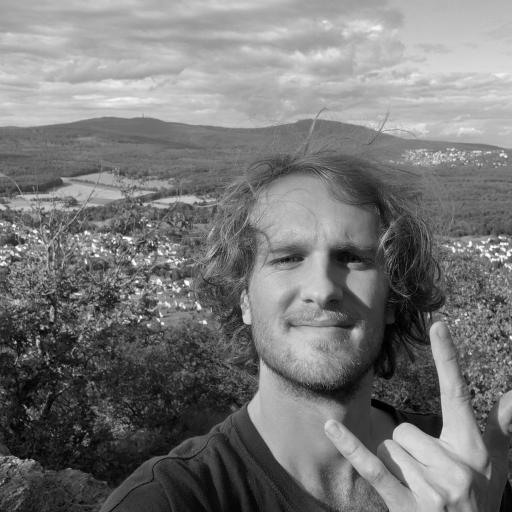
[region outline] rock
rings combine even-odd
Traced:
[[[58,471],[46,470],[36,461],[29,459],[23,460],[13,456],[0,457],[0,512],[96,512],[111,491],[105,482],[97,481],[90,475],[77,470],[69,469]]]

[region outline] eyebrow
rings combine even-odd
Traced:
[[[309,248],[311,244],[307,241],[299,240],[291,240],[285,237],[272,240],[268,237],[264,237],[269,241],[265,245],[267,249],[267,254],[300,252]],[[376,244],[360,244],[348,241],[336,245],[331,248],[331,252],[352,252],[369,256],[376,254],[378,247]]]

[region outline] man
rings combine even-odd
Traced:
[[[342,155],[281,156],[259,162],[228,190],[210,234],[201,287],[235,344],[255,351],[259,361],[259,387],[251,402],[204,436],[188,440],[165,456],[147,462],[116,490],[103,507],[103,512],[150,511],[408,511],[457,511],[492,512],[512,510],[510,487],[506,486],[508,433],[512,419],[512,393],[504,395],[490,414],[487,430],[482,438],[470,405],[470,396],[457,365],[455,349],[446,326],[438,321],[430,328],[430,340],[440,383],[443,422],[434,416],[398,412],[390,406],[370,399],[374,375],[391,376],[394,370],[396,353],[415,344],[428,344],[426,315],[442,306],[444,297],[436,282],[439,273],[427,227],[404,202],[402,193],[379,179],[381,171],[373,164]]]

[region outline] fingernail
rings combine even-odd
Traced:
[[[445,338],[449,338],[451,337],[449,329],[447,324],[445,320],[441,320],[435,323],[435,330],[440,337]]]
[[[337,422],[333,419],[329,420],[325,423],[324,428],[325,432],[331,437],[337,438],[341,437],[342,433],[342,431],[339,426],[338,422]]]

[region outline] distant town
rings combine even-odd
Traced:
[[[436,151],[425,149],[418,149],[408,150],[403,153],[401,161],[392,163],[399,163],[406,162],[415,166],[432,167],[443,165],[447,165],[451,167],[470,166],[479,168],[498,167],[503,167],[510,164],[508,153],[504,149],[488,150],[463,150],[452,147],[447,147],[445,151]]]

